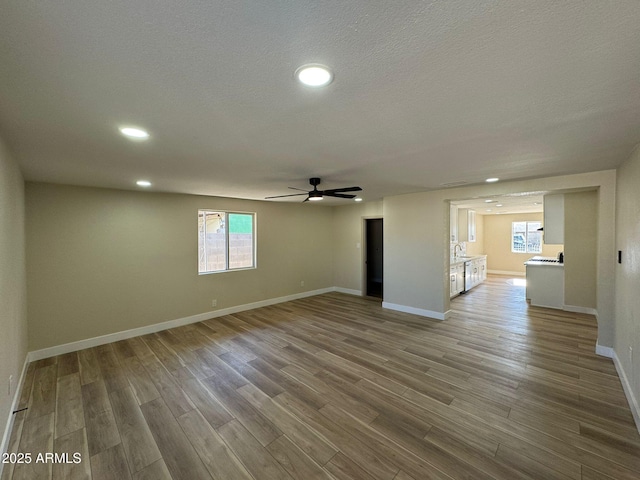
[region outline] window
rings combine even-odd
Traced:
[[[244,213],[198,210],[198,273],[205,273],[218,272],[255,267],[255,213]]]
[[[542,232],[537,230],[541,227],[541,222],[512,222],[511,251],[517,253],[542,253]]]

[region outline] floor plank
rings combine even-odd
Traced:
[[[120,443],[120,437],[104,382],[101,379],[92,383],[86,384],[82,386],[83,405],[89,450],[89,454],[93,456]]]
[[[206,421],[198,410],[192,410],[178,418],[180,425],[211,475],[214,479],[237,480],[251,480],[252,477],[237,457],[230,449],[220,436]]]
[[[236,420],[233,420],[219,428],[219,432],[223,439],[227,443],[253,476],[262,480],[292,480],[292,478],[287,472],[256,439],[245,427]]]
[[[55,431],[55,439],[85,427],[84,412],[82,401],[82,393],[79,374],[75,373],[60,377],[57,381],[56,414]]]
[[[52,413],[25,420],[23,427],[21,439],[18,451],[31,454],[31,461],[27,463],[19,463],[15,465],[12,478],[14,480],[23,480],[44,479],[51,478],[52,474],[52,463],[48,462],[38,461],[38,455],[53,452],[54,420],[54,413]]]
[[[133,393],[129,387],[111,392],[110,399],[114,415],[122,441],[123,447],[131,472],[135,473],[141,470],[160,459],[161,455]]]
[[[65,461],[53,464],[53,480],[89,480],[92,478],[91,467],[85,428],[82,428],[64,436],[58,437],[54,440],[54,450],[56,453],[66,455]]]
[[[159,460],[133,475],[133,480],[172,480],[171,475],[163,460]]]
[[[158,398],[142,405],[141,409],[148,425],[170,473],[174,480],[207,479],[211,477],[178,423],[162,398]]]
[[[127,463],[126,457],[121,444],[106,449],[91,457],[92,475],[93,480],[131,480],[131,475]]]
[[[43,415],[47,415],[55,411],[56,399],[57,369],[57,365],[53,364],[45,367],[40,368],[35,371],[31,396],[27,417],[30,420]]]

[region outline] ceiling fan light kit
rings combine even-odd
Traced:
[[[309,179],[309,183],[313,186],[313,190],[304,193],[284,195],[265,197],[265,199],[281,198],[295,196],[307,195],[307,198],[302,202],[311,201],[317,201],[322,200],[325,196],[330,197],[350,199],[356,198],[356,195],[349,194],[344,192],[349,192],[362,191],[361,187],[357,186],[323,190],[323,191],[317,189],[317,186],[321,183],[321,179],[317,177],[313,177]],[[295,187],[289,187],[290,189],[301,190]]]

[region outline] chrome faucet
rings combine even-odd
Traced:
[[[459,256],[458,253],[457,249],[459,248],[459,253],[462,253],[463,248],[460,242],[454,246],[454,258],[456,258]]]

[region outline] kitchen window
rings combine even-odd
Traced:
[[[538,230],[541,228],[541,222],[526,222],[512,222],[511,251],[515,253],[542,253],[542,232]]]
[[[198,273],[203,274],[250,268],[255,268],[256,263],[255,232],[255,213],[228,212],[220,211],[198,210]]]

